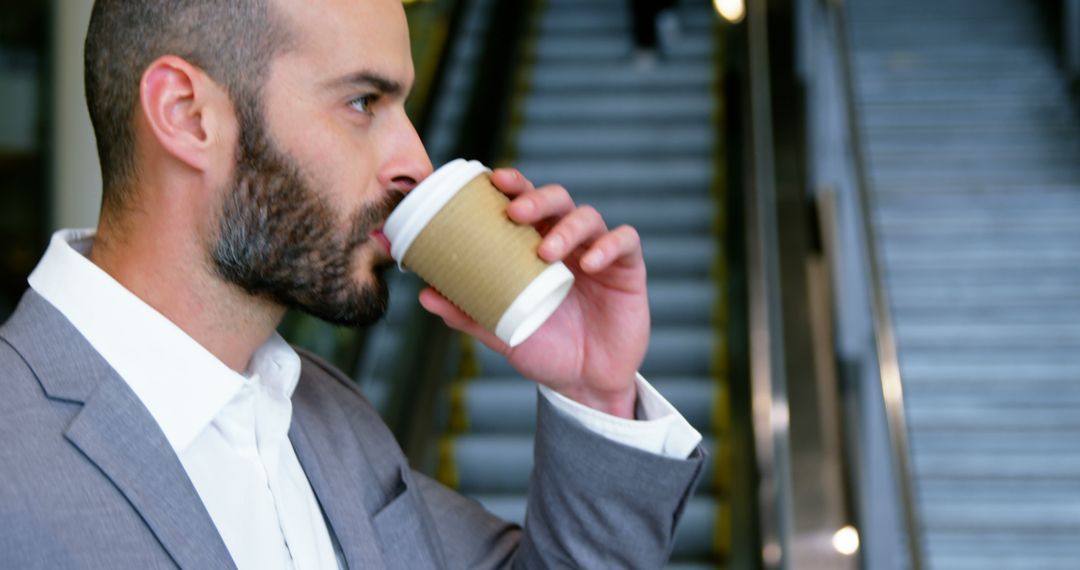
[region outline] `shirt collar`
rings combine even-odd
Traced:
[[[252,377],[267,389],[277,391],[288,401],[295,389],[300,373],[300,360],[295,351],[276,333],[257,349],[244,376],[233,371],[163,315],[148,305],[88,259],[95,232],[91,230],[62,230],[55,233],[44,256],[28,279],[30,286],[64,315],[132,389],[154,418],[177,453],[183,452]]]

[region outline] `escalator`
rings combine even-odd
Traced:
[[[677,537],[672,568],[714,568],[729,563],[732,540],[728,330],[730,325],[725,184],[718,138],[720,49],[714,15],[705,3],[683,2],[664,26],[660,59],[645,66],[633,62],[629,15],[624,0],[552,0],[534,4],[525,17],[524,52],[512,74],[505,133],[485,158],[464,133],[474,117],[476,85],[486,73],[483,62],[492,56],[484,41],[493,36],[498,4],[490,0],[464,1],[443,83],[425,138],[436,165],[460,154],[518,167],[537,184],[560,183],[567,187],[577,202],[594,205],[612,227],[627,222],[641,232],[648,270],[654,333],[642,373],[703,433],[710,458],[705,479],[687,508]],[[499,356],[466,338],[447,342],[449,353],[430,386],[395,387],[396,363],[428,358],[431,352],[404,354],[411,346],[414,283],[397,284],[405,293],[393,298],[391,318],[370,335],[359,379],[361,387],[387,403],[384,412],[394,415],[395,397],[385,393],[408,391],[414,419],[425,418],[398,437],[415,464],[508,520],[524,521],[525,493],[531,468],[537,392],[534,384],[517,376]]]
[[[1080,118],[1052,45],[1039,3],[1004,0],[909,1],[851,0],[848,10],[857,107],[873,200],[873,220],[895,324],[910,435],[911,457],[927,565],[933,568],[1059,568],[1080,566],[1080,464],[1075,460],[1080,449],[1080,292]]]
[[[834,542],[842,530],[862,536],[861,562],[868,567],[924,568],[1073,567],[1080,565],[1080,468],[1072,459],[1080,449],[1080,357],[1080,254],[1080,119],[1047,34],[1041,3],[1006,0],[801,2],[748,1],[746,57],[721,61],[721,34],[706,2],[683,1],[664,35],[662,58],[649,66],[633,61],[626,2],[617,0],[530,2],[521,32],[524,55],[512,57],[506,113],[488,113],[499,82],[486,82],[500,53],[489,41],[506,21],[496,14],[513,3],[466,0],[425,140],[436,164],[460,155],[518,167],[537,183],[563,183],[579,203],[594,205],[611,225],[630,223],[642,233],[655,329],[643,373],[705,436],[711,456],[705,480],[680,525],[671,567],[855,567],[854,552]],[[389,319],[367,335],[358,381],[379,402],[413,463],[510,520],[523,521],[535,416],[536,389],[485,348],[440,330],[415,307],[416,280],[401,276]],[[806,152],[820,242],[806,249],[833,270],[828,292],[808,298],[791,275],[807,270],[783,221],[800,217],[806,200],[796,153]],[[744,101],[731,101],[721,73],[736,59],[743,65]],[[748,214],[731,207],[730,171],[745,168]],[[487,113],[501,125],[487,143],[468,142],[468,126]],[[787,343],[817,318],[813,331],[825,357],[805,358],[807,342]],[[892,335],[899,353],[903,399],[888,385]],[[746,160],[727,160],[724,137],[737,130]],[[745,268],[731,254],[745,220],[749,254]],[[813,445],[806,426],[842,442],[843,450]],[[752,411],[756,457],[738,450]],[[749,277],[749,327],[739,289],[744,271]],[[762,544],[737,533],[756,524],[761,517]],[[808,299],[828,303],[836,307],[815,307],[815,316],[799,317]],[[816,393],[803,386],[811,360],[817,367]],[[831,509],[836,516],[808,525],[811,515]],[[829,448],[833,463],[806,459]],[[834,563],[803,565],[827,551]],[[745,396],[748,371],[753,378],[753,407]],[[811,464],[824,465],[825,478],[806,472]],[[821,417],[840,422],[836,438]],[[757,459],[755,475],[736,471]],[[839,500],[818,491],[829,481]],[[737,113],[742,126],[720,125]],[[806,101],[806,117],[789,112]]]

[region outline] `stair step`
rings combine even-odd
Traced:
[[[465,383],[462,388],[462,405],[469,430],[471,434],[499,433],[503,434],[528,433],[535,429],[537,389],[534,383],[518,376],[479,379]],[[648,380],[698,431],[708,432],[728,424],[728,417],[716,417],[717,413],[726,414],[724,390],[716,381],[708,377],[682,378],[657,377]]]
[[[989,430],[1037,430],[1058,429],[1080,432],[1080,416],[1074,413],[1075,403],[1058,406],[1045,405],[1020,407],[1006,403],[988,402],[984,401],[952,402],[946,405],[940,402],[931,403],[917,398],[907,410],[909,421],[915,432],[935,432],[939,430],[968,430],[972,431]]]
[[[1050,455],[1074,455],[1080,451],[1080,430],[1055,427],[1048,428],[1031,428],[1020,431],[1006,428],[973,430],[962,427],[951,429],[922,429],[911,435],[912,449],[914,454],[985,453],[1038,453]],[[939,493],[952,493],[990,495],[1033,496],[1037,493],[1070,493],[1080,487],[1080,480],[1064,480],[1043,482],[1038,486],[1024,485],[1020,482],[989,480],[981,487],[969,485],[959,490],[963,483],[955,483],[951,486],[947,485],[948,481],[937,481],[930,485],[920,487],[920,494],[928,496],[928,488],[937,489]],[[1075,405],[1076,399],[1067,400]],[[928,401],[932,398],[924,397]],[[924,399],[916,398],[912,401]]]
[[[632,41],[629,35],[619,36],[582,36],[561,34],[541,37],[535,48],[534,56],[538,62],[573,61],[618,61],[628,58],[632,49]],[[708,36],[694,35],[681,38],[679,41],[664,47],[665,55],[673,60],[707,60],[712,54],[712,40]]]
[[[977,501],[981,500],[994,501],[1019,500],[1030,499],[1036,502],[1063,496],[1076,496],[1080,489],[1080,479],[1045,480],[1035,483],[1021,479],[952,479],[942,478],[927,480],[926,484],[919,486],[919,496],[921,501],[933,501],[950,497],[956,497],[965,501]]]
[[[937,346],[994,348],[1021,347],[1074,348],[1080,352],[1080,323],[999,324],[935,322],[931,320],[927,322],[907,322],[896,329],[905,350]],[[912,306],[892,295],[895,304],[903,310]],[[959,300],[951,300],[947,297],[937,300],[940,304],[963,303]],[[1003,301],[991,300],[986,305],[994,306]],[[923,299],[923,293],[912,295],[912,299]],[[917,306],[936,307],[927,301]],[[1016,296],[1023,296],[1023,289],[1016,289]],[[1012,302],[1010,295],[1005,302]]]
[[[986,232],[992,235],[996,233],[1003,238],[1007,235],[1032,237],[1041,236],[1055,236],[1067,239],[1076,236],[1076,225],[1069,222],[1072,213],[1069,208],[1063,208],[1053,211],[1044,211],[1035,216],[1009,215],[1005,212],[1000,212],[995,215],[981,215],[977,212],[926,211],[921,217],[915,212],[906,212],[894,209],[879,210],[876,221],[877,228],[886,236],[886,241],[903,236],[941,236],[960,235]]]
[[[877,63],[882,66],[879,70],[918,67],[941,69],[955,68],[964,70],[969,75],[999,71],[1009,68],[1016,70],[1018,79],[1026,77],[1026,73],[1043,72],[1054,64],[1046,47],[1027,44],[1002,46],[995,48],[970,48],[962,45],[944,46],[879,46],[860,48],[860,54],[855,58],[857,78],[867,73],[879,71],[865,68]]]
[[[951,157],[964,158],[1005,156],[1012,160],[1017,160],[1027,154],[1039,157],[1052,156],[1058,153],[1075,153],[1078,141],[1064,133],[1028,132],[1026,133],[1013,133],[1006,137],[989,137],[976,135],[943,136],[939,138],[919,138],[903,133],[872,139],[866,143],[868,157],[871,168],[876,164],[876,157],[888,158],[935,159],[945,160]]]
[[[705,496],[695,496],[687,502],[681,523],[677,526],[674,548],[672,554],[673,559],[709,558],[724,554],[720,552],[714,540],[718,535],[716,525],[717,516],[728,517],[727,508],[723,503],[714,498]],[[485,495],[474,496],[489,511],[505,520],[523,524],[526,507],[524,496],[514,495]]]
[[[956,190],[923,193],[881,192],[875,194],[875,211],[882,215],[905,215],[913,217],[928,211],[936,211],[995,210],[1034,211],[1044,215],[1051,214],[1064,208],[1080,208],[1080,193],[1061,187],[1051,187],[1046,189],[1028,188],[1018,192],[1011,189],[1001,189],[997,191],[975,191],[967,192]]]
[[[923,505],[924,520],[931,529],[943,528],[974,529],[992,530],[997,529],[1024,530],[1031,532],[1050,530],[1072,530],[1080,533],[1080,501],[1057,498],[1057,501],[1040,503],[1020,502],[1008,502],[1004,504],[977,503],[973,504],[960,504],[956,501],[937,501]]]
[[[545,37],[579,36],[583,35],[598,36],[629,36],[631,32],[630,16],[619,13],[613,14],[622,10],[622,6],[600,6],[594,0],[577,6],[550,6],[538,23],[538,31]],[[687,37],[703,36],[710,33],[714,19],[708,9],[682,9],[674,11],[678,25],[678,32],[672,39],[677,42]]]
[[[976,528],[972,529],[943,529],[929,535],[927,539],[930,567],[963,570],[1003,570],[1019,568],[1039,568],[1043,569],[1080,567],[1080,555],[1073,530],[1043,529],[1037,532],[1009,531]]]
[[[622,90],[633,90],[643,92],[657,92],[675,89],[693,91],[708,91],[713,84],[710,61],[682,60],[678,61],[666,60],[659,63],[655,68],[647,70],[636,70],[628,57],[625,61],[597,62],[538,62],[533,67],[528,79],[529,93],[572,92],[608,92]]]
[[[612,228],[625,224],[633,226],[641,235],[644,241],[650,241],[653,237],[674,236],[707,236],[714,232],[718,213],[713,199],[707,195],[697,196],[650,197],[644,196],[618,197],[607,194],[581,193],[574,196],[577,203],[592,205],[601,213],[608,226]]]
[[[909,397],[913,400],[931,400],[939,397],[942,401],[973,399],[980,399],[988,401],[1011,402],[1018,406],[1051,404],[1080,403],[1080,384],[1066,376],[1061,378],[1033,378],[1013,377],[984,380],[976,391],[971,382],[963,378],[949,380],[943,379],[921,379],[910,377],[905,378],[905,398]]]
[[[649,93],[631,92],[613,96],[596,96],[592,94],[558,94],[530,97],[524,105],[523,113],[526,123],[541,124],[551,121],[591,124],[665,123],[669,121],[687,123],[700,122],[703,117],[709,117],[713,104],[709,93],[672,93],[661,96]]]
[[[448,437],[446,443],[448,456],[444,459],[451,462],[457,477],[458,490],[468,494],[526,494],[533,465],[533,437],[531,433],[519,434],[484,434],[468,433]],[[715,478],[712,461],[708,461],[702,478],[703,490],[707,492]],[[706,439],[701,443],[706,449],[715,450],[717,443],[711,439]]]
[[[904,327],[910,324],[921,325],[934,325],[938,324],[1003,327],[1038,325],[1058,326],[1073,323],[1076,318],[1076,311],[1034,312],[1021,307],[1017,308],[1005,307],[991,311],[972,311],[968,309],[950,310],[943,306],[930,311],[897,311],[897,327]]]
[[[654,376],[699,376],[706,377],[711,375],[716,353],[723,345],[723,339],[707,327],[666,327],[655,329],[652,334],[648,351],[640,372],[647,378]],[[502,356],[482,346],[477,349],[482,373],[485,376],[510,376],[516,373]]]
[[[649,301],[653,327],[680,326],[694,325],[701,326],[709,326],[714,323],[716,315],[715,311],[719,308],[718,303],[722,301],[716,285],[700,280],[662,280],[658,279],[649,282]]]
[[[952,268],[965,267],[996,267],[1002,269],[1032,265],[1041,265],[1070,267],[1074,263],[1080,264],[1080,253],[1073,244],[1063,243],[1047,244],[1042,248],[1034,247],[1030,244],[1001,244],[996,248],[974,243],[967,246],[943,246],[936,250],[927,250],[921,242],[909,243],[893,239],[893,243],[885,245],[884,257],[887,265],[906,266],[929,266],[944,265]]]
[[[981,112],[975,111],[951,112],[947,109],[935,112],[931,109],[925,109],[870,111],[863,113],[862,125],[869,131],[880,129],[901,128],[907,129],[924,128],[978,128],[982,127],[1005,128],[1030,128],[1042,125],[1054,128],[1061,124],[1075,121],[1075,112],[1070,109],[1054,104],[1038,107],[1032,107],[1005,109]]]
[[[902,374],[905,383],[957,383],[968,387],[975,392],[985,384],[1007,381],[1029,381],[1036,385],[1075,379],[1080,373],[1080,369],[1075,362],[989,362],[983,359],[977,362],[961,362],[953,363],[935,362],[924,359],[911,361],[905,360],[902,354]],[[1080,317],[1074,314],[1072,318]]]
[[[668,192],[679,194],[699,194],[707,191],[711,186],[712,166],[708,160],[696,159],[669,159],[659,160],[609,159],[584,161],[569,159],[536,159],[521,157],[516,166],[535,184],[560,183],[574,193],[579,189],[604,191],[623,196],[627,193],[645,192],[655,195],[664,195]]]
[[[592,159],[623,156],[644,159],[655,157],[674,158],[681,156],[696,156],[708,159],[714,151],[715,135],[709,124],[693,124],[671,125],[654,122],[642,125],[612,125],[603,129],[598,129],[585,125],[576,127],[562,126],[555,127],[543,124],[530,125],[520,131],[515,142],[519,155],[532,158],[579,157],[587,156]]]
[[[1080,479],[1080,462],[1074,457],[1055,457],[1044,454],[1019,452],[984,454],[949,452],[951,453],[915,455],[915,470],[919,477],[942,479],[962,479],[967,478],[1017,480],[1028,480],[1034,483],[1040,480]],[[1001,518],[994,523],[1001,524]]]
[[[704,279],[711,278],[718,259],[720,247],[715,241],[707,237],[703,238],[695,237],[684,238],[678,237],[648,238],[642,242],[646,264],[651,274],[671,278],[685,278],[694,277]]]

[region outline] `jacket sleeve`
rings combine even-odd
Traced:
[[[556,409],[544,398],[538,398],[537,433],[534,450],[534,467],[529,486],[527,518],[524,530],[493,516],[476,503],[419,474],[417,484],[430,512],[449,568],[487,568],[552,569],[557,568],[654,569],[663,567],[671,552],[676,524],[702,473],[705,455],[700,446],[685,460],[667,458],[618,444],[594,433]]]

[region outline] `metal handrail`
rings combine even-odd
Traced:
[[[791,473],[789,443],[789,409],[787,397],[780,287],[779,242],[776,205],[775,164],[773,147],[766,0],[751,0],[746,7],[750,126],[751,182],[746,185],[747,265],[750,334],[749,349],[753,427],[758,470],[758,499],[762,545],[762,561],[765,568],[789,568],[791,564],[790,548],[793,519],[791,512]]]
[[[841,0],[828,1],[828,13],[834,20],[840,54],[838,57],[846,102],[845,109],[854,167],[863,242],[864,263],[869,275],[871,310],[882,394],[885,408],[887,429],[901,496],[903,519],[911,568],[921,570],[924,564],[920,519],[910,461],[910,450],[902,380],[891,308],[885,288],[882,268],[877,253],[877,238],[873,223],[874,197],[861,135],[860,121],[855,103],[856,96],[845,12]]]
[[[1070,79],[1080,85],[1080,0],[1063,0],[1063,7],[1062,30],[1065,67]]]

